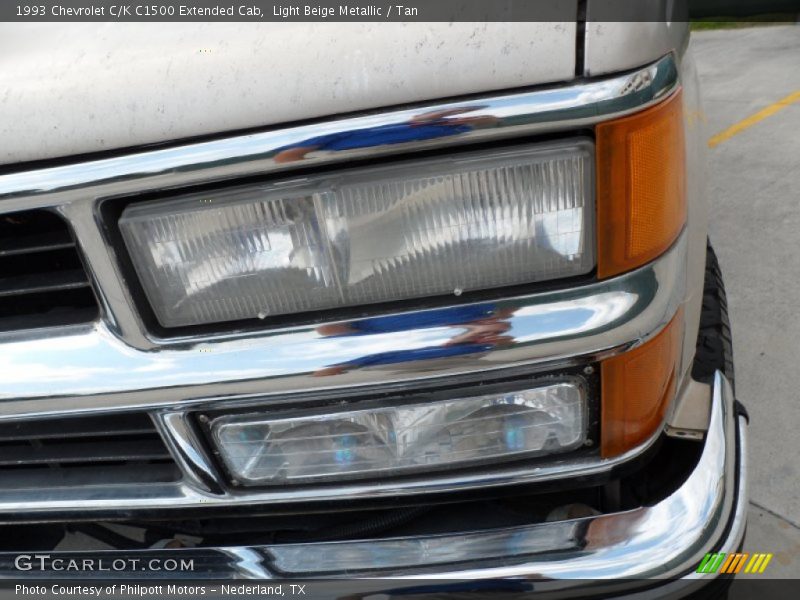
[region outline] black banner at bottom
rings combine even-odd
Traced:
[[[192,598],[265,600],[283,598],[310,600],[332,599],[349,600],[378,600],[428,598],[545,598],[726,598],[733,600],[793,600],[800,597],[800,579],[723,578],[704,580],[638,580],[556,581],[521,579],[479,580],[401,579],[310,580],[306,581],[173,581],[92,580],[84,578],[79,580],[0,581],[0,599],[43,598],[54,600],[81,600],[85,599],[118,600],[152,599],[173,600]]]

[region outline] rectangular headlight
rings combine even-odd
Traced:
[[[266,485],[383,477],[458,466],[491,464],[512,459],[565,452],[581,446],[586,438],[587,425],[585,387],[577,378],[566,381],[515,392],[379,408],[341,411],[313,412],[289,418],[270,418],[266,413],[225,416],[214,419],[210,425],[212,438],[232,477],[244,485]]]
[[[447,158],[440,158],[269,184],[259,184],[132,205],[124,210],[119,225],[142,285],[162,326],[169,327],[245,319],[444,294],[573,276],[589,272],[594,266],[593,147],[587,140],[574,140]]]

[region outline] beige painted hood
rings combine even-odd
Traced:
[[[575,70],[576,25],[572,23],[290,23],[267,24],[127,23],[59,24],[0,24],[0,165],[150,144],[411,102],[573,79]]]

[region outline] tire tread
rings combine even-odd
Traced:
[[[698,381],[710,381],[716,369],[722,371],[733,385],[734,379],[733,345],[726,293],[721,271],[715,251],[708,241],[707,246],[705,276],[700,322],[694,362],[691,376]]]

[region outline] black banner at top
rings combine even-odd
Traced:
[[[687,0],[349,0],[284,0],[280,1],[248,0],[152,0],[145,2],[113,0],[4,0],[0,4],[0,21],[47,22],[93,21],[98,22],[189,22],[196,21],[263,22],[369,22],[386,21],[419,22],[479,22],[502,21],[532,22],[575,21],[581,18],[598,21],[679,21],[688,19]]]

